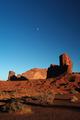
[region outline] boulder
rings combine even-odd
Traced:
[[[17,75],[17,80],[21,81],[22,80],[28,80],[28,79],[20,74]]]

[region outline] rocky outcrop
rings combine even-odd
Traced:
[[[47,75],[47,69],[35,68],[34,68],[30,70],[21,74],[21,75],[30,80],[39,79],[46,79]]]
[[[11,81],[18,81],[25,80],[29,80],[27,78],[19,74],[17,76],[14,71],[9,71],[8,80]]]
[[[42,79],[43,79],[55,77],[59,76],[65,73],[65,74],[70,73],[72,73],[72,62],[69,56],[65,53],[61,55],[60,54],[59,59],[60,65],[57,65],[51,64],[49,68],[48,69],[34,68],[23,73],[16,76],[14,71],[10,71],[9,73],[8,80],[14,80],[12,81],[17,80],[32,80],[37,79],[35,80]]]
[[[9,80],[13,81],[17,79],[17,78],[14,71],[9,71],[8,80]]]
[[[57,65],[51,64],[49,68],[48,69],[47,74],[47,78],[56,77],[61,75],[65,73],[67,74],[68,73],[72,73],[72,62],[69,56],[65,53],[61,55],[60,54],[59,59],[60,65]]]
[[[29,79],[21,75],[17,75],[17,80],[18,80],[21,81],[19,80],[25,81],[23,80],[27,80]]]
[[[72,62],[69,56],[65,53],[59,56],[60,62],[60,67],[62,67],[66,66],[67,67],[67,71],[65,72],[70,73],[72,73]]]
[[[57,77],[61,75],[66,73],[67,69],[67,66],[63,66],[63,67],[58,65],[54,65],[52,63],[48,69],[47,74],[47,78],[52,78]]]
[[[61,71],[59,66],[57,65],[51,64],[49,68],[48,69],[47,74],[47,78],[50,78],[55,77],[61,74]]]

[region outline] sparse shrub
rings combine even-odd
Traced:
[[[70,94],[76,94],[78,92],[74,89],[72,89],[71,91],[70,89]]]
[[[75,82],[75,78],[76,77],[72,76],[69,78],[69,82]]]

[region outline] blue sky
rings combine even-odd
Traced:
[[[8,72],[9,70],[13,70],[18,74],[35,67],[41,67],[45,68],[48,67],[51,63],[55,64],[59,64],[59,55],[65,52],[70,56],[73,62],[73,71],[80,71],[80,4],[79,0],[0,0],[0,78],[3,79],[7,79]]]

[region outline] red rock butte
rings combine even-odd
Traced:
[[[9,71],[8,80],[13,80],[11,81],[18,80],[33,80],[38,79],[36,80],[40,79],[44,79],[48,78],[55,77],[59,76],[65,73],[67,74],[68,73],[72,73],[72,62],[69,56],[65,53],[59,56],[59,61],[60,65],[57,65],[51,64],[49,68],[42,68],[44,69],[40,68],[34,68],[23,73],[18,75],[17,74],[16,76],[14,71]]]
[[[67,68],[67,72],[69,73],[72,73],[72,62],[69,56],[65,53],[59,56],[60,62],[60,66],[65,66],[66,64]]]

